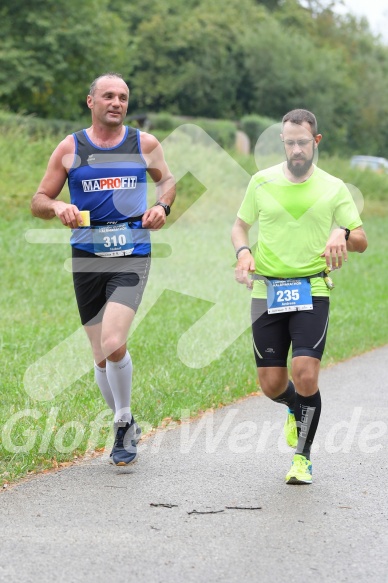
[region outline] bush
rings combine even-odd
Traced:
[[[149,122],[149,127],[148,125],[150,131],[154,130],[171,131],[176,128],[179,123],[174,118],[174,116],[165,112],[160,113],[151,113],[146,116]]]
[[[262,116],[256,115],[248,115],[241,118],[239,125],[240,129],[245,133],[246,133],[249,138],[251,146],[251,151],[253,151],[258,139],[262,132],[272,125],[278,122],[270,118]]]
[[[192,123],[200,127],[216,142],[223,148],[229,149],[234,148],[236,136],[236,124],[230,121],[224,120],[217,120],[202,118],[194,119]]]
[[[48,136],[54,136],[63,137],[84,127],[91,124],[89,120],[85,125],[85,120],[78,121],[74,121],[54,119],[44,119],[29,115],[12,114],[5,111],[0,111],[0,125],[2,132],[22,130],[30,137],[37,138]]]
[[[178,127],[186,124],[195,125],[203,130],[215,141],[222,147],[226,149],[234,148],[236,135],[236,125],[233,121],[202,118],[195,118],[180,116],[174,116],[168,113],[152,113],[147,116],[150,122],[149,130],[153,133],[172,131]],[[191,127],[189,133],[195,140],[195,133]],[[197,138],[200,139],[200,134]]]

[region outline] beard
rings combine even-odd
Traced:
[[[314,154],[311,158],[299,157],[295,157],[287,158],[287,166],[290,172],[296,177],[301,177],[307,174],[311,167],[314,159]],[[294,164],[295,159],[303,163]]]

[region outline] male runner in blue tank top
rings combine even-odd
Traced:
[[[91,345],[95,363],[95,378],[105,400],[114,413],[115,441],[110,458],[115,465],[127,465],[135,461],[141,432],[133,417],[131,410],[132,361],[127,349],[128,333],[143,294],[149,272],[151,251],[149,230],[158,230],[164,225],[175,197],[175,181],[166,163],[160,143],[152,135],[124,125],[128,106],[129,90],[121,75],[109,72],[93,80],[86,103],[91,111],[92,126],[66,137],[57,147],[50,158],[46,172],[31,203],[31,209],[34,216],[44,219],[58,218],[64,225],[73,229],[71,237],[74,287],[81,320]],[[156,185],[156,204],[147,210],[147,172]],[[71,204],[56,200],[68,180]],[[81,211],[90,211],[90,227],[83,227]]]
[[[308,110],[298,109],[287,113],[283,119],[281,139],[284,145],[286,162],[258,172],[252,177],[232,231],[232,237],[237,259],[235,274],[237,282],[252,287],[251,272],[254,280],[252,295],[252,321],[253,345],[260,385],[264,394],[276,402],[286,404],[289,410],[285,426],[286,442],[297,449],[285,481],[289,484],[310,484],[312,480],[311,448],[318,425],[321,408],[321,401],[318,378],[328,325],[330,285],[325,269],[329,267],[333,269],[341,268],[349,251],[362,253],[367,248],[367,241],[357,209],[349,191],[343,182],[313,165],[314,154],[322,137],[318,132],[316,117]],[[258,242],[254,255],[249,249],[248,229],[258,220]],[[291,372],[293,381],[289,380],[287,365],[288,352],[292,344]]]

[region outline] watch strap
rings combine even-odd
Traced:
[[[239,254],[242,250],[247,249],[251,254],[251,249],[247,246],[244,245],[244,246],[239,247],[236,251],[236,259],[238,259]]]
[[[162,201],[157,201],[154,206],[162,206],[167,216],[170,214],[170,206],[165,203],[161,202]]]
[[[350,229],[347,228],[343,226],[340,226],[341,229],[345,230],[345,240],[347,241],[349,238],[350,233]]]

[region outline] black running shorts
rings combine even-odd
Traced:
[[[109,300],[122,304],[131,308],[136,312],[140,304],[148,277],[151,259],[150,255],[144,256],[133,255],[129,256],[104,258],[72,247],[72,256],[73,282],[82,325],[92,325],[101,322],[105,305]]]
[[[257,367],[286,367],[289,350],[292,345],[292,357],[301,356],[309,356],[321,360],[325,345],[329,318],[329,297],[313,297],[313,310],[287,312],[268,314],[266,299],[252,299],[251,312],[253,340],[253,346]]]

